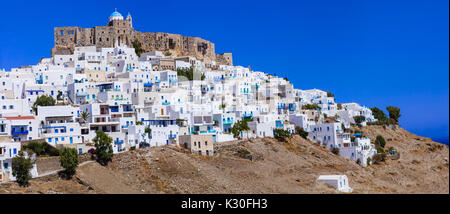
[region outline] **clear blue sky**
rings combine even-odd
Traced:
[[[247,0],[233,1],[131,1],[88,1],[1,1],[0,9],[3,19],[0,23],[0,68],[10,68],[37,63],[41,57],[49,57],[53,41],[53,27],[68,26],[88,27],[106,25],[109,14],[116,8],[124,15],[131,12],[136,30],[154,32],[166,32],[202,37],[215,43],[217,52],[232,52],[235,65],[250,65],[253,69],[288,77],[296,88],[306,89],[315,88],[334,91],[338,102],[356,102],[371,107],[376,106],[383,109],[388,105],[400,106],[402,115],[400,122],[404,128],[420,135],[437,138],[448,138],[449,130],[449,0],[433,1],[386,1],[382,0],[328,1],[317,0],[311,1],[251,1]]]

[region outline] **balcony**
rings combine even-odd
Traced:
[[[276,107],[279,109],[283,109],[287,106],[284,104],[280,104]]]
[[[123,142],[125,141],[121,140],[116,139],[114,142],[114,144],[118,144],[119,145],[125,143]]]
[[[115,113],[119,112],[119,108],[117,107],[111,107],[110,110],[111,112]]]
[[[243,116],[243,118],[252,118],[253,117],[253,113],[248,113],[250,114],[244,113]]]
[[[29,133],[28,130],[12,130],[11,134],[14,135],[27,135]]]
[[[234,122],[233,121],[232,119],[225,120],[224,118],[223,123],[225,125],[230,125]]]
[[[133,109],[130,107],[124,107],[123,110],[123,112],[133,112]]]
[[[127,129],[129,126],[129,124],[125,125],[122,125],[121,128],[123,129]]]
[[[276,127],[279,128],[283,127],[284,126],[282,122],[280,121],[276,121]]]
[[[171,103],[166,101],[161,104],[163,105],[171,105],[169,104]]]
[[[170,134],[168,136],[169,139],[173,139],[177,137],[176,135]]]

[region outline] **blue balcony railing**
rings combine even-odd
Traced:
[[[276,121],[276,127],[278,128],[283,127],[283,123],[280,121]]]
[[[224,118],[223,123],[224,125],[228,125],[233,123],[233,120],[232,119],[228,120],[225,120]]]
[[[245,118],[249,118],[253,117],[253,113],[248,113],[250,114],[244,113],[243,116]]]
[[[27,135],[29,133],[28,130],[12,130],[12,135]]]
[[[166,101],[161,104],[163,105],[171,105],[169,104],[171,103]]]
[[[122,140],[117,140],[117,139],[113,142],[116,144],[122,144],[125,142]]]
[[[169,139],[173,139],[176,138],[176,135],[170,134],[168,136]]]

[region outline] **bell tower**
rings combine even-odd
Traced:
[[[130,13],[128,12],[127,18],[126,19],[129,23],[130,27],[133,28],[132,22],[132,18]]]

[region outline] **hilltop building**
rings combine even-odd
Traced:
[[[134,29],[132,16],[129,13],[125,19],[116,9],[109,17],[107,24],[104,26],[96,26],[92,28],[70,27],[58,27],[54,28],[54,41],[55,45],[52,51],[52,56],[59,55],[69,55],[74,53],[75,47],[88,46],[95,46],[98,48],[110,48],[115,46],[115,44],[133,47],[133,42],[136,40],[141,43],[144,52],[156,51],[160,51],[178,56],[191,56],[203,61],[206,65],[214,63],[226,65],[233,65],[232,57],[232,53],[216,54],[215,49],[215,44],[199,37],[188,37],[177,34],[163,33],[141,32]]]

